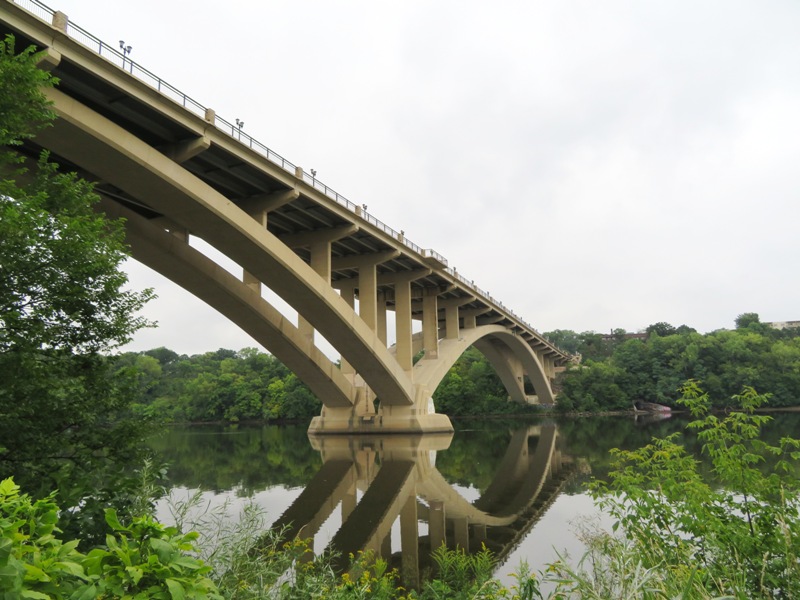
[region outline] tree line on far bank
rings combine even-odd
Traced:
[[[589,412],[628,409],[638,400],[673,405],[682,384],[691,378],[700,381],[716,406],[723,406],[747,385],[771,395],[770,406],[777,407],[799,404],[800,392],[800,329],[777,330],[761,322],[755,313],[745,313],[736,320],[736,329],[701,334],[687,326],[674,327],[664,322],[653,324],[635,338],[620,329],[606,335],[558,330],[546,334],[553,342],[571,352],[582,354],[583,360],[559,376],[557,410]],[[321,403],[305,385],[272,355],[250,348],[237,351],[224,349],[191,356],[181,355],[165,347],[138,353],[124,353],[119,359],[119,367],[131,370],[138,383],[134,411],[162,421],[186,422],[307,421],[320,413]],[[488,360],[474,348],[467,351],[450,370],[433,395],[437,411],[453,416],[466,416],[536,412],[537,408],[509,402],[507,393]]]
[[[582,334],[561,330],[548,334],[553,342],[571,351],[582,353],[583,361],[578,365],[571,366],[559,379],[558,409],[563,412],[580,411],[588,412],[629,409],[635,401],[653,402],[673,406],[680,395],[679,388],[688,380],[698,381],[716,408],[723,408],[747,386],[769,395],[769,407],[786,407],[800,404],[800,328],[776,329],[760,320],[756,313],[745,313],[736,318],[734,330],[720,330],[704,334],[684,325],[675,327],[663,322],[649,326],[644,335],[632,338],[622,330],[616,330],[606,337],[590,331]]]

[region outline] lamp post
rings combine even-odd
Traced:
[[[237,117],[235,120],[238,131],[238,137],[240,141],[241,139],[241,131],[244,126],[244,121],[240,121]]]
[[[119,45],[123,55],[122,67],[125,71],[126,57],[130,66],[130,71],[132,74],[133,68],[133,64],[131,60],[127,58],[130,54],[132,50],[132,46],[128,45],[126,46],[124,41],[120,39]]]
[[[310,172],[312,176],[312,186],[314,186],[317,172],[315,169],[310,169]]]

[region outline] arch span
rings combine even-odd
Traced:
[[[134,258],[182,287],[207,303],[247,332],[301,379],[318,398],[323,399],[328,407],[349,407],[357,401],[358,391],[339,369],[305,336],[258,293],[186,243],[133,212],[113,202],[103,201],[101,208],[109,217],[126,219],[126,238]]]
[[[305,316],[361,375],[375,393],[388,405],[410,406],[414,404],[415,396],[413,384],[372,330],[358,316],[343,298],[305,262],[277,238],[219,192],[129,132],[60,91],[51,89],[46,91],[59,118],[37,136],[37,141],[104,182],[108,182],[201,237],[264,282],[300,314]]]
[[[437,388],[449,370],[463,353],[471,346],[476,346],[487,358],[495,369],[513,400],[526,401],[522,378],[523,372],[530,378],[540,402],[550,403],[554,402],[554,396],[545,370],[537,355],[525,340],[504,326],[498,325],[483,325],[473,328],[461,330],[458,339],[447,339],[440,341],[437,359],[423,359],[417,362],[414,369],[414,380],[432,392]]]

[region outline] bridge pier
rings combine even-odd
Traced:
[[[351,408],[337,408],[323,407],[322,414],[313,418],[308,430],[308,435],[315,436],[333,434],[385,434],[450,433],[454,431],[453,426],[445,414],[422,412],[412,407],[400,406],[389,406],[379,409],[378,413],[366,414],[358,414]]]
[[[335,434],[385,434],[450,433],[454,431],[452,424],[446,415],[435,412],[432,399],[424,386],[416,386],[416,402],[412,405],[380,405],[376,413],[368,403],[361,400],[362,396],[360,391],[358,403],[351,407],[333,407],[323,406],[321,415],[313,418],[307,433],[312,436]]]

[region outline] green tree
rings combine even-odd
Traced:
[[[747,313],[743,313],[737,316],[735,320],[735,324],[737,329],[743,329],[747,328],[751,325],[756,324],[760,324],[760,319],[758,314],[753,312],[749,312]]]
[[[666,322],[659,322],[652,324],[646,328],[646,333],[650,336],[654,334],[662,337],[674,335],[677,331],[675,327],[670,324]]]
[[[121,222],[109,222],[92,209],[97,199],[90,184],[71,174],[61,173],[45,152],[35,161],[28,160],[21,146],[53,118],[41,87],[54,84],[52,77],[36,67],[39,56],[30,49],[16,54],[12,36],[0,43],[0,280],[0,477],[15,474],[19,482],[40,496],[59,486],[70,508],[90,505],[86,493],[96,498],[109,490],[111,478],[103,476],[103,467],[116,457],[128,456],[142,435],[140,424],[126,417],[135,386],[129,372],[117,370],[108,354],[148,323],[135,314],[153,294],[123,290],[128,278],[119,269],[126,256]]]

